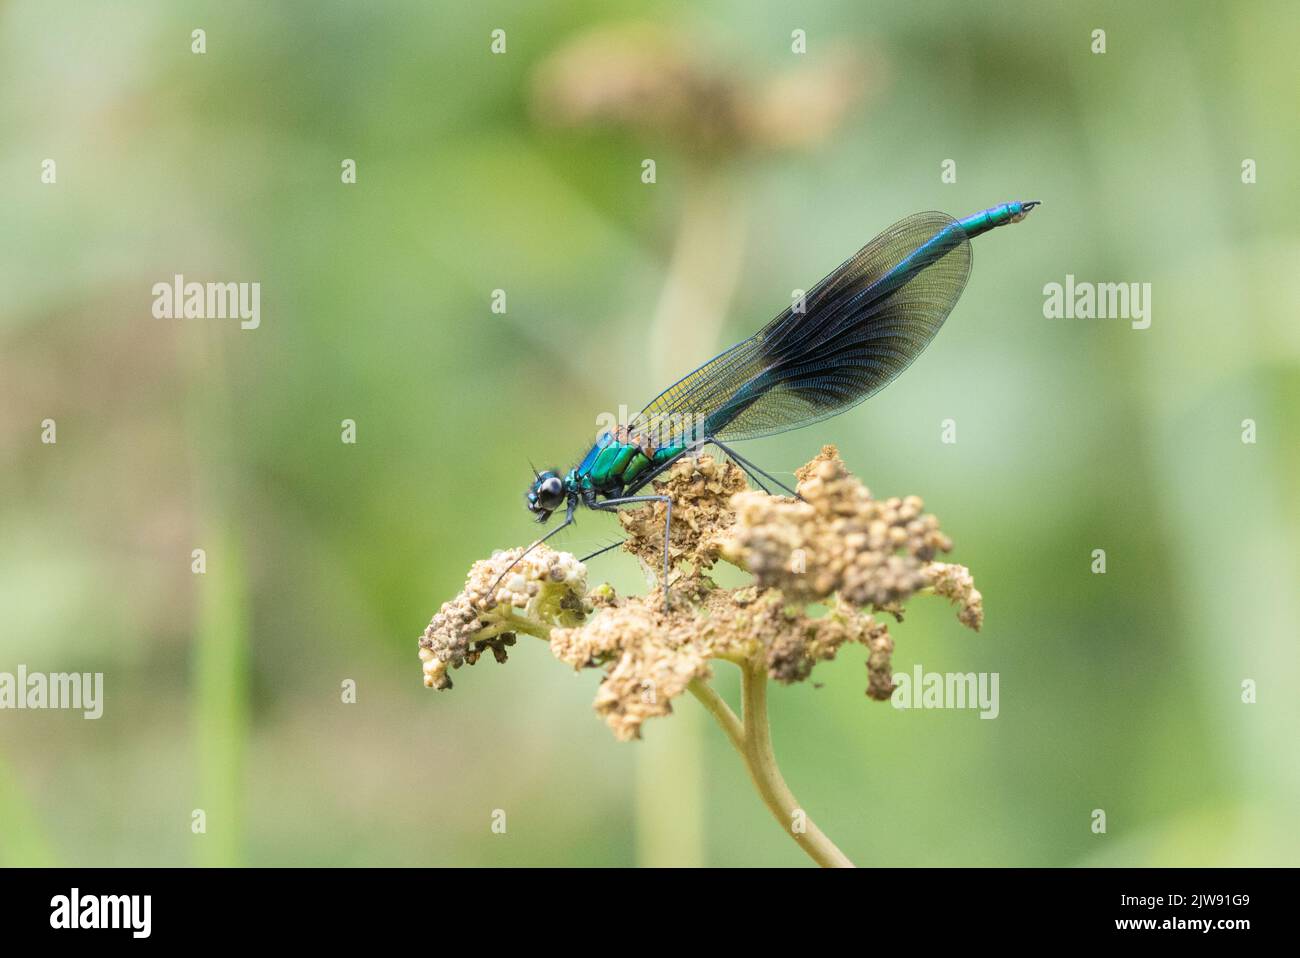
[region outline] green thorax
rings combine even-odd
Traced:
[[[685,446],[674,443],[660,447],[621,428],[612,432],[603,432],[578,466],[574,467],[565,478],[565,485],[580,492],[593,492],[603,494],[618,494],[649,469],[675,458],[683,452]]]

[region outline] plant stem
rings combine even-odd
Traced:
[[[754,661],[739,662],[742,673],[743,722],[715,690],[703,680],[693,680],[688,688],[716,720],[744,761],[759,794],[773,815],[814,862],[824,867],[855,867],[843,852],[818,828],[801,808],[781,775],[772,747],[766,707],[767,675],[762,663]]]
[[[726,172],[706,164],[689,169],[684,177],[684,195],[665,279],[648,329],[648,362],[642,363],[650,387],[673,380],[682,362],[698,366],[719,346],[720,332],[738,283],[745,241],[742,195]],[[684,710],[681,716],[658,731],[653,740],[636,750],[637,834],[638,860],[641,865],[685,867],[703,865],[706,721],[692,710]]]
[[[742,673],[742,721],[715,689],[702,679],[692,679],[687,688],[714,718],[745,763],[759,795],[782,827],[787,828],[798,845],[821,867],[857,867],[812,821],[802,809],[781,775],[772,746],[766,706],[767,674],[762,662],[750,659],[740,660],[727,659],[738,665]]]
[[[687,687],[718,722],[739,754],[744,755],[744,731],[740,720],[721,696],[712,686],[700,679],[693,679]]]

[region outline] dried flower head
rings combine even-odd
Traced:
[[[500,663],[520,631],[547,640],[554,657],[574,668],[604,671],[593,707],[619,740],[639,739],[645,720],[671,714],[673,700],[689,689],[714,713],[741,754],[773,815],[785,825],[798,809],[772,758],[762,690],[769,679],[785,684],[806,681],[818,663],[834,658],[847,643],[865,647],[869,698],[888,701],[893,690],[893,636],[875,616],[883,611],[901,621],[905,603],[918,594],[939,595],[957,605],[959,621],[977,631],[983,620],[982,598],[966,568],[934,559],[953,547],[917,496],[877,500],[847,469],[832,445],[798,471],[798,499],[749,490],[742,470],[728,461],[683,458],[653,485],[673,501],[667,604],[662,582],[643,597],[619,597],[608,584],[586,592],[586,568],[570,555],[542,547],[504,551],[473,565],[463,591],[436,614],[419,642],[427,687],[451,688],[448,670],[476,662],[489,648]],[[640,559],[650,578],[661,569],[665,504],[657,502],[619,517],[628,535],[625,548]],[[746,703],[743,723],[708,684],[716,660],[740,666]],[[812,823],[794,837],[817,862],[832,865],[852,864]],[[706,574],[721,559],[752,575],[753,583],[740,588],[722,589]]]
[[[983,617],[982,594],[974,586],[973,577],[968,569],[960,565],[935,562],[927,565],[926,572],[935,594],[946,597],[959,606],[958,618],[963,624],[976,631],[982,627]]]
[[[923,502],[916,496],[878,500],[846,469],[833,446],[825,446],[820,455],[797,472],[800,500],[770,497],[760,492],[742,492],[731,501],[738,516],[730,536],[721,544],[724,557],[750,571],[761,585],[779,589],[792,599],[805,602],[821,601],[834,593],[854,606],[890,610],[932,583],[925,569],[937,552],[951,551],[952,543],[940,530],[936,517],[922,513]]]
[[[586,567],[571,555],[540,546],[525,555],[523,547],[496,553],[489,559],[474,563],[461,594],[441,607],[419,640],[426,686],[442,689],[453,687],[447,670],[476,662],[483,651],[490,648],[498,662],[506,662],[506,647],[514,644],[517,631],[545,634],[537,629],[580,622],[586,615]]]
[[[713,48],[699,48],[689,42],[689,33],[648,22],[625,22],[591,28],[560,47],[538,66],[533,85],[533,110],[540,122],[565,127],[613,125],[641,133],[659,143],[667,138],[691,149],[698,157],[720,157],[748,151],[814,147],[827,140],[857,103],[884,87],[883,59],[879,51],[862,52],[861,45],[833,45],[812,62],[761,80],[742,76],[718,62]]]
[[[737,516],[729,505],[733,495],[748,488],[744,472],[730,462],[722,463],[708,456],[697,459],[683,457],[655,485],[656,493],[669,495],[673,502],[671,538],[669,552],[670,567],[676,568],[682,561],[688,562],[698,570],[711,568],[719,558],[720,544]],[[649,507],[619,513],[619,520],[628,536],[623,548],[639,558],[648,574],[658,574],[662,566],[666,505],[655,501]]]
[[[449,669],[473,663],[489,648],[500,662],[519,631],[548,639],[554,656],[577,669],[600,668],[605,672],[594,706],[620,740],[638,737],[644,719],[671,714],[671,701],[694,681],[711,678],[710,660],[761,660],[770,678],[786,684],[806,680],[818,662],[832,659],[847,642],[867,648],[868,696],[886,700],[892,691],[892,636],[872,613],[887,612],[900,619],[904,603],[920,591],[947,597],[959,607],[959,621],[977,631],[983,619],[982,598],[965,567],[933,560],[953,547],[917,496],[877,500],[846,468],[834,446],[828,446],[797,473],[799,500],[748,490],[743,471],[728,461],[682,458],[654,487],[674,500],[670,563],[677,574],[670,586],[673,603],[665,609],[661,585],[643,598],[622,598],[606,585],[586,594],[586,568],[570,555],[541,546],[529,552],[516,548],[475,564],[460,596],[444,605],[420,639],[426,686],[450,688]],[[625,546],[653,574],[660,568],[665,504],[656,503],[619,516],[628,536]],[[722,590],[703,573],[722,558],[753,575],[753,586]]]
[[[549,638],[553,655],[576,669],[602,668],[606,671],[595,700],[595,709],[620,741],[638,737],[644,719],[671,714],[671,700],[685,691],[692,679],[709,677],[710,644],[693,615],[665,611],[660,593],[653,593],[646,598],[612,599],[586,626],[554,630]]]

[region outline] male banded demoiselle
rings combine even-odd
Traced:
[[[554,469],[537,473],[525,496],[528,507],[542,524],[564,506],[564,522],[528,548],[533,548],[571,524],[579,504],[598,511],[658,501],[666,505],[662,588],[667,598],[672,502],[668,495],[638,493],[680,458],[711,444],[738,464],[764,490],[759,475],[793,495],[798,495],[731,448],[731,442],[768,436],[821,421],[850,409],[892,382],[932,340],[964,291],[971,267],[970,239],[1003,225],[1021,221],[1039,201],[1008,202],[958,220],[938,212],[917,213],[891,226],[751,337],[738,343],[678,381],[649,403],[630,424],[600,434],[581,462],[562,476]]]

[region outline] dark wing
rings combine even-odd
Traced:
[[[933,339],[964,289],[971,268],[971,247],[964,229],[946,214],[930,212],[913,215],[884,231],[806,294],[804,310],[787,309],[753,336],[733,346],[669,388],[646,407],[632,424],[634,429],[667,431],[665,424],[681,424],[695,436],[734,440],[757,438],[804,426],[834,416],[865,400],[897,377]]]

